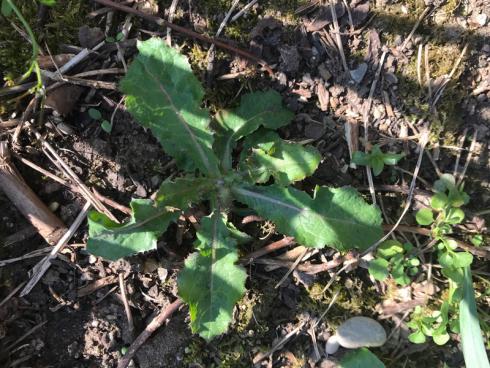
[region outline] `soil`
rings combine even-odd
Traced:
[[[349,14],[339,2],[338,13],[346,62],[358,82],[346,76],[335,42],[330,9],[317,5],[304,12],[296,12],[305,2],[293,0],[259,1],[247,14],[226,26],[222,36],[241,48],[252,51],[275,69],[271,78],[252,63],[218,49],[211,72],[208,68],[207,55],[208,45],[172,32],[172,43],[181,48],[206,88],[205,104],[213,111],[236,104],[244,92],[272,88],[282,93],[284,104],[296,114],[293,123],[279,131],[284,139],[311,143],[322,153],[322,161],[316,173],[297,186],[310,191],[315,185],[354,186],[370,200],[364,169],[350,167],[348,139],[362,151],[364,139],[346,135],[346,127],[362,126],[362,107],[368,97],[384,49],[389,49],[373,100],[369,142],[382,144],[384,149],[407,154],[397,167],[387,167],[375,181],[375,186],[408,187],[417,158],[415,139],[411,140],[424,125],[432,130],[428,150],[435,163],[424,157],[417,189],[429,191],[437,176],[434,165],[442,172],[453,172],[460,139],[466,134],[459,170],[464,166],[474,133],[473,156],[466,172],[465,188],[472,198],[466,209],[467,218],[455,236],[468,242],[477,233],[488,243],[487,221],[490,202],[490,162],[488,141],[490,137],[490,25],[481,13],[490,17],[490,4],[484,0],[431,2],[435,9],[420,25],[402,52],[400,47],[427,5],[420,1],[349,1],[354,32],[350,34]],[[31,293],[24,297],[16,295],[1,303],[19,285],[28,280],[28,273],[40,258],[27,258],[0,266],[0,366],[8,367],[114,367],[132,341],[160,310],[177,298],[176,274],[192,248],[195,231],[190,219],[172,225],[158,244],[158,250],[120,262],[107,262],[84,251],[88,226],[84,223]],[[424,289],[424,272],[407,289],[373,281],[364,267],[354,267],[341,275],[327,292],[321,292],[333,274],[326,272],[314,275],[295,270],[278,289],[274,287],[288,269],[256,264],[248,268],[247,293],[237,305],[229,332],[208,343],[190,332],[187,307],[182,308],[140,348],[131,366],[135,367],[252,367],[253,361],[303,321],[308,325],[317,321],[337,291],[338,298],[312,338],[306,329],[257,367],[335,367],[335,359],[324,356],[324,343],[341,322],[352,315],[364,315],[379,319],[388,332],[395,331],[385,346],[373,350],[388,367],[464,367],[457,334],[443,347],[430,342],[416,346],[407,341],[409,330],[403,317],[418,294],[433,295]],[[174,163],[148,131],[138,125],[119,103],[122,97],[119,91],[83,87],[76,91],[67,89],[51,97],[50,108],[34,117],[38,129],[87,186],[126,206],[132,197],[151,198],[163,180],[179,174]],[[26,182],[66,225],[70,225],[85,204],[82,196],[13,159]],[[48,246],[38,234],[12,244],[12,238],[31,226],[0,191],[0,260],[21,257]],[[179,1],[173,22],[213,36],[233,1],[226,0]],[[60,176],[60,171],[44,156],[36,139],[24,129],[16,142],[13,137],[14,131],[0,127],[1,140],[8,140],[13,152]],[[433,109],[424,83],[419,86],[416,61],[419,48],[427,44],[433,91],[451,70],[466,43],[469,48]],[[151,33],[165,37],[167,32],[142,19],[133,18],[128,41],[122,44],[126,64],[136,55],[135,39],[146,39]],[[109,43],[72,72],[124,67],[114,43]],[[243,226],[237,216],[236,225],[259,240],[240,248],[242,256],[283,237],[262,221]],[[488,263],[480,257],[471,267],[480,273],[476,283],[478,305],[487,313],[485,334],[488,339]],[[402,211],[404,194],[380,191],[379,199],[386,221],[394,223]],[[89,16],[100,7],[92,2],[82,7],[78,16],[97,35],[95,28],[105,29],[107,14]],[[9,96],[0,100],[1,121],[20,116],[28,99],[15,101]],[[51,52],[57,55],[74,51],[80,44],[72,31],[68,39],[48,38]],[[134,333],[130,331],[118,283],[122,271],[134,322]],[[107,36],[115,38],[125,23],[125,14],[114,12]],[[159,16],[167,18],[171,1],[136,1],[157,6]],[[315,265],[340,255],[332,249],[324,249],[311,260]],[[418,194],[405,224],[414,225],[413,213],[428,198]],[[119,76],[102,75],[88,78],[117,83]],[[192,209],[197,220],[207,211],[205,205]],[[411,241],[423,246],[428,239],[405,234]],[[100,111],[103,119],[94,120],[88,112],[92,107]],[[113,121],[110,134],[101,127],[101,120]],[[436,277],[435,294],[440,295],[445,284]],[[389,315],[385,302],[393,302],[396,310]],[[8,62],[3,70],[15,72],[17,67]],[[127,216],[117,210],[112,211],[121,220]],[[50,29],[38,25],[36,30],[49,33]],[[315,340],[322,356],[315,356]],[[435,296],[428,305],[438,304]]]

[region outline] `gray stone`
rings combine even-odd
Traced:
[[[376,321],[370,318],[361,316],[355,317],[349,319],[340,325],[337,331],[337,340],[342,347],[351,349],[363,347],[374,347],[381,346],[387,341],[386,333],[383,327]]]
[[[366,74],[368,67],[369,66],[365,63],[361,63],[356,69],[350,71],[351,76],[352,78],[356,83],[360,83],[363,79]]]

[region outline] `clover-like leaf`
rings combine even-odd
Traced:
[[[138,199],[133,199],[130,204],[133,212],[130,221],[124,224],[119,224],[111,220],[106,215],[93,211],[88,214],[89,238],[87,242],[87,251],[92,254],[110,260],[114,260],[139,253],[156,249],[158,236],[161,236],[171,222],[176,220],[179,216],[180,212],[165,206],[155,206],[152,200]]]
[[[352,156],[352,162],[359,165],[372,167],[373,171],[373,175],[377,176],[381,173],[385,165],[396,165],[405,154],[387,153],[383,153],[378,145],[374,145],[370,152],[366,153],[358,151],[354,152]]]
[[[239,107],[231,110],[222,110],[215,116],[218,124],[218,136],[215,146],[216,151],[221,159],[225,168],[231,168],[231,154],[238,140],[252,133],[261,126],[271,129],[276,129],[288,124],[295,115],[283,106],[281,97],[279,93],[273,90],[262,92],[255,92],[243,95]]]
[[[236,243],[227,227],[223,215],[216,210],[211,216],[202,219],[200,228],[196,235],[198,239],[195,245],[198,251],[192,254],[186,259],[184,267],[178,275],[178,291],[181,298],[189,305],[192,331],[208,340],[227,331],[229,324],[232,320],[232,314],[235,303],[241,298],[245,291],[246,272],[242,267],[235,264],[238,259]]]
[[[388,269],[389,263],[386,259],[382,258],[377,258],[369,262],[368,270],[370,275],[379,281],[383,281],[388,277],[389,273]]]
[[[252,208],[261,216],[270,220],[275,223],[277,229],[284,234],[295,237],[298,243],[311,247],[321,247],[328,245],[341,250],[347,250],[355,248],[366,249],[382,236],[380,209],[365,202],[354,188],[338,188],[316,187],[313,199],[306,193],[290,187],[282,187],[277,185],[263,186],[242,185],[231,187],[233,195],[236,199]]]
[[[424,208],[419,210],[416,214],[416,220],[418,224],[423,225],[429,225],[433,223],[434,221],[433,211],[427,208]]]
[[[276,184],[284,186],[288,185],[296,181],[302,180],[306,177],[312,175],[320,163],[321,157],[317,149],[311,146],[304,146],[300,144],[290,143],[280,138],[278,134],[274,132],[265,130],[260,130],[245,139],[241,158],[240,169],[245,170],[250,178],[256,183],[266,183],[272,175]],[[244,160],[243,158],[248,153],[249,155]]]
[[[209,126],[210,121],[209,112],[201,107],[204,91],[200,83],[193,74],[187,59],[176,50],[168,46],[162,39],[152,38],[137,44],[139,54],[129,68],[127,74],[121,83],[121,89],[126,95],[126,106],[129,111],[142,126],[149,128],[167,153],[173,156],[179,166],[188,171],[192,171],[197,168],[202,172],[211,176],[218,174],[218,168],[217,159],[212,150],[213,136]]]

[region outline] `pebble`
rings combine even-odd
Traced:
[[[339,343],[342,347],[353,349],[363,347],[374,347],[381,346],[385,343],[387,338],[386,333],[382,325],[373,319],[366,317],[360,316],[358,317],[354,317],[347,320],[339,326],[336,336]]]
[[[366,74],[368,67],[369,66],[365,63],[361,63],[356,69],[350,71],[351,76],[354,81],[359,84],[363,79]]]

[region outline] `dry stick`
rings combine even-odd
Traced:
[[[310,250],[308,249],[304,249],[303,251],[297,258],[291,266],[286,273],[275,286],[274,288],[276,289],[280,287],[283,283],[293,271],[303,259],[308,251]]]
[[[463,148],[466,137],[467,136],[468,128],[465,128],[462,135],[459,139],[458,146],[459,149],[458,150],[453,173],[453,175],[456,179],[457,176],[459,165],[460,160],[462,152],[462,148]]]
[[[179,0],[172,0],[172,2],[169,9],[168,22],[172,22],[174,17]],[[166,39],[168,45],[171,46],[171,30],[168,26],[167,28]]]
[[[58,253],[68,242],[77,230],[86,216],[91,204],[87,202],[75,220],[63,236],[53,248],[50,253],[38,263],[32,268],[33,275],[27,284],[22,291],[20,295],[22,297],[28,294],[32,289],[39,281],[49,268],[52,260],[56,257]]]
[[[118,90],[117,83],[95,80],[83,79],[75,77],[67,76],[61,76],[57,73],[52,72],[44,70],[41,71],[42,76],[56,81],[68,83],[76,85],[98,89]]]
[[[429,46],[430,45],[426,44],[424,50],[424,58],[425,74],[428,91],[428,99],[430,99],[432,95],[432,88],[430,75],[429,58]]]
[[[457,182],[458,185],[461,184],[466,174],[466,172],[468,168],[471,161],[472,157],[476,144],[477,140],[478,132],[479,131],[475,130],[470,147],[468,156],[467,157],[465,164]]]
[[[128,329],[132,340],[134,331],[134,326],[133,319],[130,307],[128,302],[126,288],[124,281],[124,272],[120,272],[119,275],[119,287],[121,292],[121,296],[123,303],[128,323]]]
[[[0,188],[15,206],[29,221],[36,229],[39,234],[51,245],[56,244],[66,231],[66,227],[60,219],[50,211],[48,207],[43,203],[25,182],[10,159],[10,153],[7,146],[7,142],[0,142]]]
[[[98,3],[123,12],[129,13],[153,22],[161,26],[170,28],[185,35],[211,44],[215,44],[216,46],[230,51],[238,55],[255,62],[260,65],[272,76],[273,72],[269,65],[263,60],[257,57],[249,52],[235,47],[220,39],[214,39],[202,34],[193,31],[181,26],[169,22],[159,17],[144,13],[135,9],[116,3],[110,0],[92,0]]]
[[[345,54],[343,48],[338,21],[335,9],[335,5],[333,0],[330,0],[330,8],[332,16],[337,46],[340,54],[345,73],[348,74],[349,78],[352,79],[350,73],[349,69],[346,62]]]
[[[251,263],[255,259],[263,256],[274,251],[284,248],[290,245],[295,244],[295,241],[293,237],[285,237],[280,240],[270,244],[256,251],[249,254],[242,259],[239,263],[246,264]]]
[[[234,0],[229,10],[222,21],[216,33],[215,37],[219,37],[224,28],[228,22],[229,19],[231,15],[235,9],[239,1],[240,0]],[[207,70],[208,76],[210,76],[212,72],[215,56],[215,46],[216,45],[212,44],[209,49],[207,53]]]
[[[402,213],[393,227],[387,234],[377,241],[361,254],[361,258],[362,257],[371,252],[375,250],[377,246],[387,239],[396,229],[400,224],[406,214],[410,208],[412,201],[416,183],[416,181],[420,168],[426,144],[428,143],[429,137],[429,132],[427,129],[425,132],[421,132],[421,136],[420,141],[418,146],[420,151],[419,150],[419,155],[412,179],[406,205]]]
[[[24,286],[25,282],[25,281],[20,284],[10,293],[0,302],[0,308],[9,300]]]
[[[422,87],[422,78],[421,67],[422,59],[423,45],[421,44],[420,43],[418,47],[417,62],[417,79],[420,87]]]
[[[253,0],[246,4],[238,13],[233,16],[231,20],[232,22],[237,20],[238,19],[247,11],[254,5],[259,1],[257,0]]]
[[[160,312],[145,328],[143,332],[138,336],[130,346],[126,354],[122,357],[118,363],[117,368],[126,368],[137,351],[156,330],[163,325],[166,321],[183,303],[181,299],[177,299]]]
[[[42,322],[30,329],[30,330],[6,347],[7,352],[9,350],[10,350],[26,338],[32,334],[43,326],[47,323],[47,320]]]
[[[46,170],[32,162],[20,156],[15,155],[16,159],[53,180],[67,187],[74,192],[79,193],[81,192],[76,186],[72,185],[67,181]],[[111,207],[118,210],[123,213],[130,215],[133,213],[130,208],[122,205],[102,195],[94,189],[92,189],[94,194],[97,199]]]
[[[421,23],[429,13],[433,10],[433,6],[430,6],[426,7],[421,15],[414,25],[410,33],[407,37],[404,42],[401,46],[399,52],[403,51]]]
[[[365,152],[369,151],[368,150],[368,145],[369,139],[368,130],[369,118],[372,105],[372,101],[378,80],[379,80],[385,59],[387,54],[387,50],[385,50],[382,55],[379,64],[375,77],[372,84],[363,114],[364,132],[364,144]],[[370,166],[366,166],[366,171],[372,199],[373,204],[376,204],[376,197],[374,189],[374,185]]]
[[[98,211],[103,213],[107,215],[112,221],[119,222],[106,207],[101,203],[84,183],[79,178],[75,173],[62,159],[57,153],[54,149],[47,141],[43,139],[39,132],[33,128],[30,124],[27,124],[28,128],[34,133],[37,139],[42,143],[43,151],[49,159],[59,167],[80,189],[80,193],[84,196],[86,200],[91,202],[91,203]]]
[[[446,87],[456,72],[464,57],[468,48],[468,42],[463,48],[451,71],[447,77],[441,85],[435,92],[434,90],[434,99],[431,104],[431,108],[433,108],[441,97]]]

